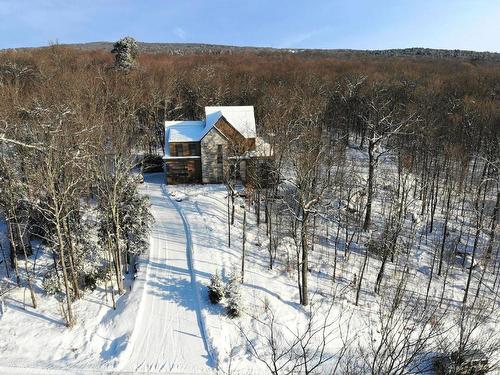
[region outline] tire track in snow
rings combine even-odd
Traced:
[[[162,191],[164,196],[171,201],[179,214],[183,223],[186,240],[186,248],[189,268],[191,276],[191,283],[195,293],[195,297],[197,306],[196,313],[205,348],[210,358],[211,366],[215,368],[217,365],[217,360],[214,354],[216,352],[212,347],[206,327],[206,324],[202,315],[201,308],[201,300],[198,287],[194,265],[192,237],[191,230],[189,223],[182,209],[177,202],[173,200],[168,192],[166,185],[162,184]]]
[[[156,220],[152,234],[152,242],[148,266],[148,278],[141,306],[142,310],[136,321],[136,326],[122,358],[120,370],[157,372],[166,371],[194,373],[210,373],[214,370],[215,362],[207,340],[205,325],[201,315],[201,308],[193,265],[191,235],[187,221],[173,201],[167,194],[161,176],[148,176],[147,186],[152,205],[152,211]]]

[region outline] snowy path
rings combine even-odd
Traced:
[[[145,183],[145,189],[150,196],[152,212],[155,218],[155,223],[152,229],[149,260],[147,264],[147,271],[143,274],[146,279],[141,305],[132,337],[123,359],[127,363],[120,369],[132,371],[192,373],[212,372],[213,362],[209,353],[200,310],[194,276],[190,268],[191,236],[187,224],[177,210],[174,202],[162,192],[162,182],[163,174],[149,175]]]

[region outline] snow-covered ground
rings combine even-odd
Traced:
[[[255,217],[251,212],[247,213],[247,250],[245,266],[245,279],[242,285],[243,305],[243,315],[235,320],[227,317],[222,305],[213,305],[208,301],[207,286],[210,282],[210,276],[219,271],[224,281],[228,281],[229,274],[233,271],[239,273],[241,268],[242,234],[242,209],[237,210],[235,225],[231,229],[231,249],[227,245],[227,209],[226,190],[223,185],[178,185],[166,187],[173,197],[182,197],[182,201],[176,203],[187,219],[193,241],[194,266],[198,277],[198,285],[202,303],[202,312],[207,328],[209,339],[217,357],[219,370],[223,372],[241,374],[260,374],[269,372],[265,366],[254,357],[249,349],[249,344],[242,334],[247,334],[251,339],[260,334],[266,335],[256,324],[255,318],[262,318],[268,308],[278,317],[277,322],[281,327],[287,327],[294,332],[300,332],[307,322],[307,317],[310,311],[299,304],[298,291],[294,272],[288,272],[284,264],[278,262],[274,270],[269,270],[267,262],[267,249],[265,245],[265,223],[258,227],[255,222]],[[333,290],[331,282],[325,274],[311,279],[313,295],[315,292],[330,296],[336,292],[340,302],[335,305],[331,313],[333,328],[336,334],[340,334],[342,324],[352,315],[352,308],[341,300],[341,296],[345,296],[346,290]],[[329,306],[321,305],[319,301],[324,299],[319,294],[311,299],[315,309],[328,310]],[[342,343],[338,341],[330,343],[329,349],[335,351]],[[359,329],[363,329],[363,321],[352,323]],[[290,247],[290,258],[295,255]],[[287,247],[285,238],[282,247]]]
[[[0,318],[0,373],[96,373],[100,371],[193,373],[210,372],[214,365],[205,335],[199,307],[199,297],[196,293],[196,276],[191,272],[189,254],[191,243],[189,233],[185,231],[186,224],[171,199],[162,190],[163,174],[154,174],[147,177],[143,189],[151,198],[152,211],[155,218],[150,240],[150,252],[139,261],[139,270],[137,278],[133,283],[129,280],[126,294],[118,299],[116,311],[111,308],[111,301],[107,301],[102,287],[86,295],[74,304],[77,322],[73,329],[66,328],[59,312],[59,302],[43,293],[40,282],[44,264],[50,263],[50,257],[41,250],[30,258],[30,268],[36,263],[38,309],[29,307],[29,295],[24,288],[15,288],[3,297],[8,311]],[[8,242],[5,237],[5,224],[2,223],[1,239],[3,247],[8,249]]]
[[[141,259],[137,278],[133,283],[128,279],[128,292],[117,300],[117,310],[111,309],[111,301],[107,301],[102,287],[74,303],[77,323],[71,330],[65,327],[59,311],[59,301],[43,294],[38,276],[37,287],[38,309],[32,309],[29,305],[28,292],[23,288],[14,289],[5,296],[7,312],[0,320],[0,373],[45,373],[148,372],[201,373],[211,372],[217,365],[221,372],[261,374],[267,372],[263,365],[250,355],[247,343],[241,338],[240,325],[247,330],[252,329],[252,316],[262,315],[266,302],[281,317],[279,321],[295,328],[305,321],[306,312],[298,303],[297,290],[293,275],[286,273],[280,265],[273,271],[267,270],[265,246],[257,246],[264,234],[255,224],[255,216],[248,214],[249,225],[247,265],[243,288],[245,313],[241,318],[233,320],[226,316],[223,306],[210,304],[207,297],[207,287],[211,275],[218,270],[226,281],[231,271],[238,270],[241,257],[241,211],[237,210],[237,221],[232,230],[233,248],[227,248],[225,188],[220,185],[162,186],[163,175],[147,175],[142,191],[150,196],[155,223],[151,233],[149,253]],[[50,263],[50,256],[40,248],[36,261],[39,277],[43,273],[43,264]],[[34,264],[35,256],[30,258],[30,267]],[[4,246],[9,246],[4,236]]]
[[[147,176],[145,184],[146,192],[150,196],[152,213],[155,219],[151,236],[150,251],[146,273],[141,276],[145,278],[145,285],[138,315],[132,337],[123,357],[125,361],[120,369],[133,371],[195,373],[210,371],[214,364],[205,337],[205,331],[200,313],[200,307],[194,275],[190,267],[189,254],[191,250],[190,232],[186,228],[186,223],[177,210],[172,199],[162,191],[163,174]]]
[[[364,249],[356,243],[352,244],[348,257],[344,257],[342,241],[338,252],[336,279],[332,281],[332,272],[335,226],[330,227],[330,238],[316,237],[315,246],[310,258],[310,287],[312,311],[300,305],[296,271],[292,265],[295,258],[295,245],[290,237],[283,236],[286,228],[281,228],[279,243],[279,256],[272,270],[268,267],[268,242],[265,222],[257,225],[254,210],[247,207],[245,279],[242,285],[243,305],[243,315],[236,319],[231,319],[225,314],[224,305],[212,305],[208,300],[206,287],[210,281],[210,276],[218,271],[227,283],[230,271],[240,272],[242,255],[242,200],[237,203],[235,224],[231,228],[231,248],[227,245],[227,193],[224,185],[178,185],[166,187],[170,194],[179,198],[177,204],[187,220],[193,240],[194,267],[198,277],[198,285],[202,303],[202,313],[206,324],[208,337],[216,355],[219,369],[225,373],[250,374],[268,373],[264,365],[251,353],[255,350],[264,357],[269,354],[269,348],[261,344],[269,338],[269,331],[259,320],[265,322],[271,310],[275,318],[277,333],[290,336],[303,332],[312,314],[330,323],[328,342],[324,351],[333,356],[329,366],[336,365],[335,361],[342,353],[345,359],[350,353],[343,353],[338,350],[343,346],[355,349],[359,343],[369,351],[371,343],[378,339],[381,311],[396,290],[397,282],[407,273],[407,288],[423,305],[435,244],[442,236],[439,231],[428,238],[421,237],[422,241],[411,251],[410,268],[406,270],[403,257],[387,264],[380,295],[373,293],[373,287],[381,264],[379,259],[369,257],[358,307],[354,304],[356,292],[355,281],[360,274],[364,256]],[[437,306],[443,292],[443,301],[451,307],[442,318],[444,326],[451,327],[460,322],[459,306],[463,297],[467,270],[457,267],[449,270],[446,290],[442,292],[443,278],[435,276],[429,292],[429,304]],[[494,309],[491,314],[492,323],[484,328],[484,335],[498,335],[499,310]],[[417,223],[416,236],[423,236],[425,223]],[[378,203],[375,207],[375,221],[382,212]],[[386,183],[390,183],[391,171],[385,171]],[[440,227],[441,219],[437,217],[435,226]],[[449,329],[449,335],[455,335],[454,329]],[[411,225],[410,218],[406,224]]]
[[[164,186],[162,173],[147,176],[142,191],[149,195],[155,220],[150,239],[150,252],[140,259],[138,277],[134,282],[128,280],[126,294],[118,299],[116,310],[111,309],[102,286],[75,303],[76,327],[67,330],[60,316],[58,301],[43,294],[40,281],[44,265],[52,260],[42,249],[30,259],[30,268],[36,263],[38,309],[29,308],[29,295],[24,288],[16,288],[5,296],[7,311],[0,320],[0,373],[35,373],[158,372],[197,373],[214,372],[240,374],[260,374],[268,372],[264,364],[252,355],[252,350],[267,355],[262,343],[267,333],[262,323],[271,311],[276,318],[276,329],[285,336],[301,335],[312,313],[323,319],[330,310],[329,320],[331,331],[325,351],[333,357],[333,365],[342,346],[354,339],[353,334],[368,343],[376,327],[381,297],[372,292],[380,260],[370,257],[358,307],[353,304],[356,291],[354,281],[362,266],[364,250],[353,242],[349,256],[344,258],[340,241],[335,283],[332,276],[334,225],[330,229],[330,238],[317,237],[310,261],[311,309],[300,306],[294,266],[295,245],[290,237],[282,235],[286,228],[279,229],[279,256],[272,270],[268,266],[268,241],[264,222],[258,227],[254,210],[247,211],[247,231],[245,277],[242,287],[243,311],[239,318],[231,319],[225,314],[224,303],[214,306],[208,301],[207,288],[211,276],[218,271],[226,282],[230,273],[241,269],[242,245],[242,201],[237,202],[235,223],[231,228],[231,248],[227,242],[227,194],[224,185],[188,185]],[[412,254],[408,288],[420,294],[425,293],[435,239],[421,237],[422,241]],[[465,270],[458,267],[450,271],[443,300],[458,304],[463,292]],[[383,287],[393,288],[403,271],[397,260],[387,266]],[[437,278],[430,288],[430,300],[440,299],[442,280]],[[8,247],[4,224],[1,231],[3,248]],[[447,312],[450,324],[456,319],[456,311]],[[381,211],[379,203],[375,205],[375,221]],[[416,232],[419,237],[425,223],[420,223]],[[4,278],[5,270],[0,266],[0,276]]]
[[[76,318],[76,325],[70,329],[66,328],[60,313],[60,304],[55,298],[44,294],[41,287],[41,276],[44,272],[43,264],[49,262],[49,255],[40,250],[36,262],[36,295],[38,303],[37,310],[30,306],[29,294],[25,288],[15,288],[4,296],[6,312],[0,319],[0,373],[9,373],[17,369],[18,372],[43,373],[49,370],[65,369],[72,372],[88,369],[112,369],[116,367],[134,327],[134,322],[140,303],[142,286],[140,282],[134,283],[131,291],[118,299],[116,311],[111,308],[111,301],[107,300],[102,285],[93,292],[85,295],[73,304]],[[36,255],[30,258],[30,268],[35,262]],[[126,282],[130,286],[130,279]]]

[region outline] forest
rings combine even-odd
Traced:
[[[139,183],[131,171],[140,167],[145,155],[161,155],[164,146],[163,121],[202,118],[204,106],[254,105],[258,135],[270,145],[272,162],[263,174],[260,169],[241,194],[231,176],[226,177],[228,246],[240,246],[230,233],[241,212],[251,212],[265,234],[263,242],[268,270],[286,269],[296,286],[299,304],[306,310],[316,299],[318,273],[325,273],[330,284],[353,289],[348,302],[356,306],[376,300],[387,301],[380,312],[377,339],[363,339],[367,346],[350,344],[334,356],[324,356],[326,324],[316,330],[312,321],[309,330],[286,349],[271,339],[275,332],[273,313],[260,321],[266,333],[262,350],[242,327],[241,334],[249,340],[250,352],[274,374],[313,373],[334,357],[338,373],[402,374],[423,372],[414,361],[437,348],[459,356],[479,350],[488,356],[490,369],[498,367],[500,270],[500,67],[495,61],[435,60],[427,57],[361,56],[347,59],[325,55],[243,51],[229,54],[191,54],[139,53],[132,69],[116,69],[113,53],[54,45],[44,48],[0,52],[0,210],[8,225],[12,254],[2,248],[5,269],[16,285],[28,289],[32,307],[37,308],[37,291],[29,259],[34,250],[25,238],[36,239],[49,249],[54,262],[43,277],[43,292],[56,296],[67,327],[76,324],[72,304],[97,285],[104,284],[113,304],[127,291],[122,280],[137,256],[146,251],[152,218],[147,197],[139,194]],[[307,348],[311,335],[323,336],[323,346]],[[283,248],[282,238],[291,238],[293,256]],[[346,268],[355,269],[348,279],[341,275]],[[325,269],[318,265],[328,253]],[[245,266],[243,261],[240,275],[243,282]]]

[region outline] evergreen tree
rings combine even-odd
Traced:
[[[225,289],[225,296],[227,300],[226,310],[229,317],[234,318],[240,316],[241,310],[241,301],[240,282],[240,278],[235,271],[230,274],[230,279]]]
[[[122,221],[121,224],[122,233],[125,244],[127,257],[131,255],[141,255],[148,247],[148,237],[151,225],[153,221],[153,217],[150,211],[150,205],[148,197],[140,194],[135,183],[132,178],[128,178],[123,190],[122,202],[119,207]]]
[[[122,70],[128,71],[136,65],[136,60],[138,53],[138,47],[137,43],[135,39],[131,37],[125,37],[114,43],[113,48],[111,52],[115,54],[115,67],[116,67]]]
[[[208,295],[209,299],[212,304],[216,304],[220,302],[224,296],[225,291],[223,283],[217,270],[215,274],[211,276],[210,284],[208,287]]]
[[[113,262],[112,270],[119,292],[123,293],[122,276],[122,271],[128,272],[132,256],[142,254],[148,248],[148,235],[153,218],[149,210],[149,201],[147,197],[141,195],[137,188],[137,182],[129,174],[130,169],[127,163],[123,164],[117,163],[113,174],[104,176],[98,181],[99,189],[97,193],[99,222],[98,233],[101,246],[108,251],[108,263]]]

